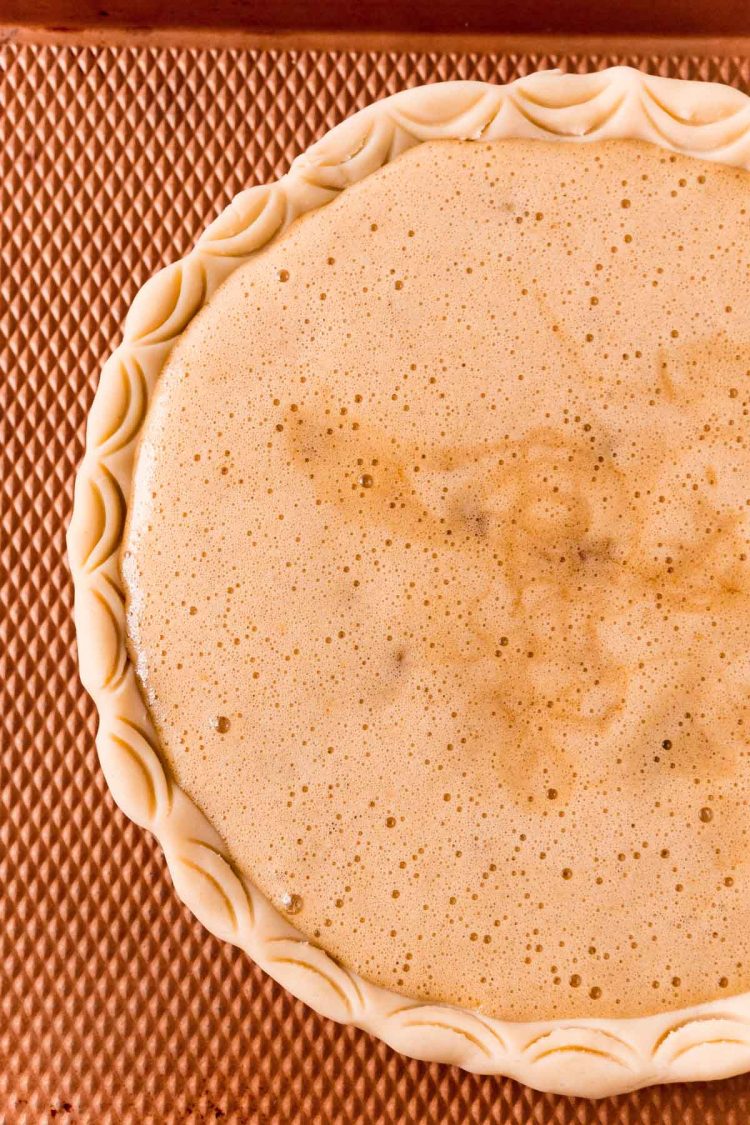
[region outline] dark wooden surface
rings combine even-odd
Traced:
[[[429,33],[549,35],[741,36],[750,34],[750,0],[325,0],[275,0],[191,0],[188,4],[165,0],[0,0],[0,23],[59,29],[201,27],[263,31],[309,30],[330,31],[384,31],[402,33]]]

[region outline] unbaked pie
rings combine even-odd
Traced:
[[[660,1081],[727,1075],[750,1067],[750,413],[750,109],[743,93],[717,85],[669,81],[621,68],[584,76],[537,74],[506,87],[454,82],[402,92],[352,117],[299,158],[279,183],[241,193],[184,260],[158,274],[138,295],[93,404],[70,537],[82,673],[100,711],[99,754],[117,803],[162,841],[178,892],[212,931],[242,947],[290,990],[332,1018],[359,1024],[411,1055],[514,1076],[539,1088],[597,1096]]]

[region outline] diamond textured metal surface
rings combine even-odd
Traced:
[[[23,46],[0,47],[0,496],[0,684],[3,694],[0,805],[0,1123],[58,1121],[101,1123],[242,1122],[512,1122],[516,1125],[705,1125],[742,1125],[750,1119],[750,1077],[690,1086],[660,1087],[597,1103],[534,1093],[514,1083],[406,1060],[365,1034],[319,1018],[275,985],[236,950],[211,938],[178,902],[156,845],[113,806],[95,757],[93,709],[78,683],[64,538],[86,415],[101,364],[116,342],[127,307],[140,285],[160,267],[181,255],[237,190],[275,177],[323,131],[368,102],[410,84],[457,77],[504,81],[539,68],[587,69],[624,62],[670,76],[702,78],[750,88],[749,60],[719,56],[487,55]]]

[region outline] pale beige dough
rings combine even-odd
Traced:
[[[748,860],[750,547],[750,307],[747,174],[624,140],[570,147],[544,142],[421,144],[307,217],[235,273],[183,335],[161,377],[141,445],[123,559],[131,648],[175,778],[219,830],[238,866],[279,906],[292,905],[295,925],[364,977],[411,996],[445,1000],[511,1019],[644,1014],[750,989],[750,869]]]

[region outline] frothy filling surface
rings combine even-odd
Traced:
[[[305,218],[234,274],[183,335],[160,380],[139,454],[123,566],[129,597],[130,644],[171,769],[224,838],[236,863],[303,932],[364,977],[410,996],[454,1002],[507,1018],[637,1015],[750,990],[750,741],[750,275],[748,174],[632,142],[507,142],[422,144]]]

